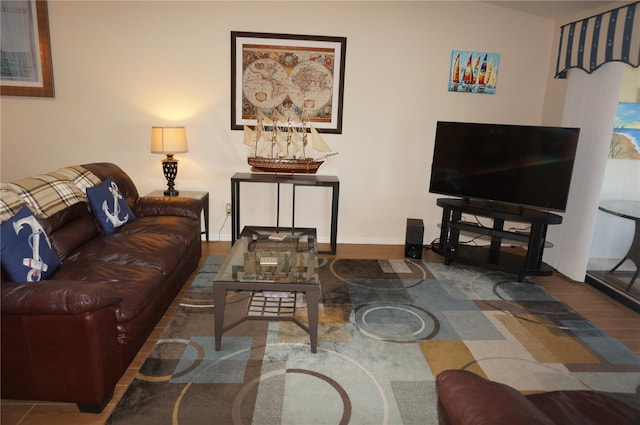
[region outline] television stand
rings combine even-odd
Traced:
[[[559,224],[563,221],[561,216],[531,208],[519,207],[517,212],[511,212],[502,208],[492,209],[483,204],[477,204],[464,199],[438,198],[437,205],[443,208],[440,237],[439,242],[432,245],[432,250],[444,257],[444,261],[447,265],[454,261],[485,267],[494,270],[517,274],[519,282],[523,281],[527,275],[538,276],[544,276],[553,274],[553,269],[542,260],[547,228],[548,225]],[[490,246],[470,246],[459,243],[459,236],[461,231],[487,236],[490,240]],[[526,243],[527,247],[526,255],[513,254],[502,250],[502,239]],[[464,213],[493,219],[493,227],[488,227],[461,220]],[[504,230],[504,221],[529,223],[531,227],[530,233]]]

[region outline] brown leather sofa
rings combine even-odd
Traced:
[[[76,203],[44,219],[38,218],[62,264],[47,280],[40,282],[10,282],[3,265],[1,289],[1,397],[11,399],[46,400],[76,403],[81,411],[100,412],[111,398],[116,384],[190,275],[196,268],[201,255],[200,224],[201,202],[196,199],[139,197],[136,187],[127,174],[112,163],[94,163],[81,165],[100,179],[113,178],[136,219],[123,225],[115,234],[104,234],[85,202]]]
[[[504,384],[488,380],[471,372],[460,370],[446,370],[437,375],[437,379],[439,424],[444,425],[538,425],[640,425],[640,395],[636,394],[570,390],[523,395],[513,388]]]

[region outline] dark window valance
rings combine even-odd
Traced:
[[[560,39],[555,78],[566,78],[566,71],[571,68],[579,68],[590,74],[605,63],[616,61],[624,62],[634,67],[639,67],[640,61],[640,2],[636,2],[578,21],[563,25],[560,29]]]

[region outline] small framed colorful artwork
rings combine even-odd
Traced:
[[[452,53],[448,87],[448,91],[489,94],[495,94],[496,90],[500,58],[500,53],[476,52],[454,50]]]

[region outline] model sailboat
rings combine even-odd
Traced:
[[[298,173],[315,174],[326,158],[337,153],[332,150],[313,126],[307,125],[306,121],[291,116],[286,118],[276,111],[274,116],[267,117],[262,111],[258,111],[255,129],[244,125],[244,136],[243,143],[252,148],[252,153],[248,158],[248,163],[253,171],[283,173]],[[317,157],[307,155],[310,149],[318,153]],[[312,141],[310,147],[308,141],[309,135]]]

